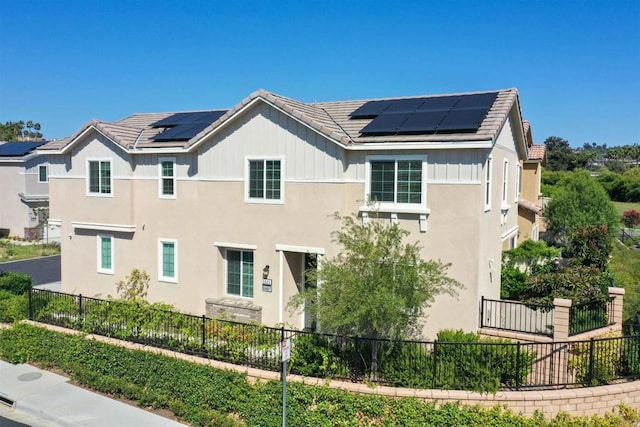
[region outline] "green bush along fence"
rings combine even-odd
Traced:
[[[606,383],[616,379],[640,377],[640,334],[614,338],[575,342],[533,343],[512,343],[507,340],[480,338],[477,334],[443,330],[435,341],[398,341],[340,336],[235,322],[185,314],[119,301],[105,300],[36,289],[29,291],[29,316],[31,320],[138,343],[145,344],[217,360],[274,371],[281,370],[281,341],[288,337],[292,342],[292,354],[289,368],[291,373],[317,377],[404,387],[473,390],[483,392],[494,392],[498,390],[542,389],[563,386],[580,386]]]

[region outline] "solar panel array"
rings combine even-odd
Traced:
[[[151,127],[158,128],[169,128],[154,137],[154,141],[170,141],[189,140],[195,136],[218,119],[228,111],[226,110],[218,110],[214,111],[188,112],[174,114],[166,118],[153,123]]]
[[[490,93],[446,96],[422,98],[413,98],[371,101],[366,103],[349,115],[353,119],[374,119],[360,131],[363,135],[433,134],[437,133],[476,132],[497,97],[497,92]]]
[[[42,141],[38,142],[9,142],[0,145],[0,157],[18,157],[23,156],[31,152],[42,145],[46,144],[46,141]]]

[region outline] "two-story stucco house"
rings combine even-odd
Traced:
[[[542,208],[540,200],[541,196],[541,182],[542,168],[546,162],[546,146],[543,144],[534,144],[532,136],[530,123],[524,120],[524,127],[527,144],[527,159],[523,161],[521,165],[520,196],[518,207],[519,216],[518,221],[519,231],[518,244],[526,240],[539,240],[539,233],[545,231],[546,229],[542,216]]]
[[[311,323],[305,312],[289,313],[287,301],[305,285],[304,270],[317,259],[338,254],[330,234],[340,226],[332,215],[356,213],[365,223],[373,214],[366,200],[375,200],[377,214],[410,230],[410,240],[422,243],[424,257],[452,264],[449,274],[466,286],[457,298],[443,295],[436,300],[425,323],[424,337],[433,337],[441,327],[476,330],[480,297],[499,298],[501,250],[517,243],[520,164],[527,159],[527,143],[516,89],[487,92],[372,100],[305,103],[265,91],[252,94],[230,110],[178,113],[136,114],[116,122],[91,121],[72,136],[43,147],[51,161],[50,178],[51,220],[62,227],[62,291],[87,295],[115,294],[115,282],[137,267],[151,273],[150,300],[171,302],[185,312],[216,315],[223,311],[238,318],[250,318],[270,325],[281,323],[302,327]]]
[[[8,142],[0,143],[0,226],[1,234],[11,235],[16,237],[39,238],[47,233],[46,225],[48,202],[48,160],[46,155],[37,154],[37,148],[44,145],[46,141],[38,142]]]

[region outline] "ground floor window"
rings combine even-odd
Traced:
[[[176,282],[177,280],[177,242],[173,240],[161,240],[159,243],[159,280],[163,281]]]
[[[251,298],[253,295],[253,283],[254,255],[252,251],[232,250],[228,248],[226,252],[227,270],[227,294]]]
[[[98,235],[98,272],[103,273],[107,273],[111,274],[114,272],[113,263],[113,236],[107,235]]]

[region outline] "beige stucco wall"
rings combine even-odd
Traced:
[[[20,194],[27,196],[46,196],[48,192],[48,183],[38,183],[38,166],[46,163],[46,156],[32,156],[24,161],[0,161],[0,228],[9,229],[12,236],[23,237],[25,228],[37,226],[38,218],[31,208],[36,207],[46,206],[46,201],[35,203],[26,203],[21,199]]]

